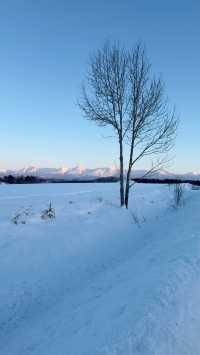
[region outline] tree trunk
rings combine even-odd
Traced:
[[[134,136],[132,136],[131,145],[129,161],[128,169],[126,178],[126,182],[125,197],[125,205],[128,210],[129,196],[130,184],[131,170],[132,172],[133,158],[134,142]],[[133,127],[133,132],[134,130],[134,125]]]
[[[130,177],[131,171],[130,166],[129,166],[127,174],[126,182],[125,197],[125,205],[128,210],[129,197],[130,181]]]
[[[122,138],[120,135],[119,139],[120,151],[120,195],[121,207],[124,206],[124,170],[123,153],[123,147]]]

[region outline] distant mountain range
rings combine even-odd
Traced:
[[[15,176],[34,176],[47,179],[52,179],[71,180],[75,179],[80,180],[91,180],[99,178],[112,177],[119,177],[119,168],[110,168],[106,167],[98,168],[85,168],[78,166],[71,168],[38,168],[31,166],[29,167],[17,170],[0,170],[0,176],[12,175]],[[200,173],[192,172],[185,173],[179,174],[172,173],[164,169],[161,169],[155,173],[150,175],[150,177],[161,179],[172,178],[189,179],[196,180],[200,180]],[[135,170],[132,175],[132,177],[143,177],[147,170]]]

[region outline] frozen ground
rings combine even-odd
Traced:
[[[118,184],[47,184],[45,185],[0,185],[0,354],[5,355],[186,355],[200,355],[199,334],[200,330],[200,191],[192,191],[187,187],[184,204],[178,211],[172,207],[173,192],[167,186],[137,185],[133,191],[129,212],[118,207]],[[50,201],[56,212],[56,219],[52,221],[45,221],[40,218],[42,210],[47,207]],[[10,222],[16,211],[25,209],[24,224],[15,225]]]

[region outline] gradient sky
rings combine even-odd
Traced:
[[[82,165],[89,167],[110,166],[117,163],[117,147],[114,139],[105,138],[108,133],[105,129],[99,129],[92,123],[84,119],[76,103],[80,93],[80,87],[86,71],[89,53],[99,47],[107,40],[119,40],[128,47],[132,46],[138,39],[144,41],[155,73],[161,73],[166,85],[166,89],[171,103],[175,104],[180,117],[179,133],[174,151],[175,156],[171,168],[176,171],[200,170],[199,152],[200,146],[200,6],[199,0],[93,0],[6,0],[0,2],[0,140],[1,144],[0,155],[0,168],[18,168],[30,165],[52,167]]]

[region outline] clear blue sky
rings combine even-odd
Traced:
[[[117,147],[114,140],[105,138],[107,131],[97,128],[94,124],[85,120],[76,104],[80,91],[80,86],[86,70],[89,53],[103,44],[106,39],[119,40],[127,46],[132,46],[139,39],[145,42],[155,73],[161,73],[165,81],[167,92],[171,102],[176,105],[181,121],[175,152],[175,157],[172,168],[178,171],[200,170],[199,151],[200,145],[200,0],[170,0],[166,1],[154,0],[43,0],[6,0],[0,2],[0,138],[1,145],[0,154],[0,168],[18,168],[29,165],[56,167],[61,166],[73,166],[79,164],[89,167],[114,165],[117,161]]]

